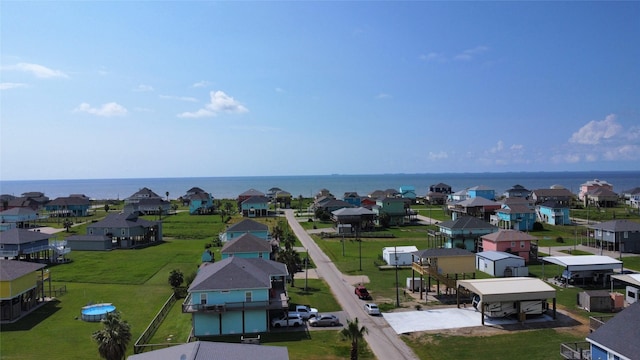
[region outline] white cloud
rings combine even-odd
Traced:
[[[0,90],[6,90],[19,88],[23,88],[27,87],[27,84],[21,83],[13,83],[8,82],[4,83],[0,83]]]
[[[285,90],[279,87],[276,87],[275,90],[277,93],[284,93],[285,91]]]
[[[610,149],[605,152],[602,156],[607,160],[613,161],[626,160],[640,160],[640,145],[627,144]]]
[[[232,97],[221,91],[210,91],[210,101],[205,107],[194,112],[184,112],[178,115],[178,117],[185,118],[192,118],[213,117],[223,112],[230,113],[241,113],[248,112],[248,109]]]
[[[214,112],[204,109],[200,109],[194,112],[184,112],[180,114],[178,114],[178,117],[183,118],[197,118],[208,117],[212,117],[216,115]]]
[[[455,60],[465,61],[469,61],[471,60],[476,56],[488,51],[489,48],[485,46],[477,46],[474,48],[468,49],[459,54],[454,57]]]
[[[524,145],[520,144],[515,144],[511,145],[510,149],[515,151],[519,151],[524,149]]]
[[[138,92],[150,92],[154,91],[154,88],[152,86],[143,84],[141,84],[134,88],[133,91]]]
[[[205,87],[209,85],[210,83],[207,81],[202,80],[202,81],[197,82],[193,84],[192,83],[192,87],[196,88]]]
[[[18,63],[18,64],[5,67],[2,69],[20,71],[30,73],[35,76],[39,78],[55,78],[60,77],[65,78],[69,77],[65,73],[59,70],[54,70],[38,64],[26,63]]]
[[[159,95],[160,99],[176,100],[188,102],[195,102],[199,101],[195,98],[191,97],[180,96],[164,95]]]
[[[497,145],[493,147],[488,151],[493,154],[503,151],[501,150],[504,150],[504,142],[501,140],[500,140],[495,144]]]
[[[384,93],[380,93],[375,97],[378,99],[387,99],[393,97],[389,94]]]
[[[616,115],[611,114],[601,121],[591,121],[579,129],[577,132],[573,133],[569,141],[571,143],[590,145],[600,144],[602,140],[607,140],[612,138],[619,134],[622,130],[622,126],[616,122]]]
[[[428,154],[428,158],[431,160],[439,160],[446,159],[449,157],[447,153],[448,152],[441,151],[436,153],[432,152],[429,152]]]
[[[442,62],[446,61],[446,58],[443,53],[429,52],[431,53],[420,55],[420,59],[424,61],[431,62]]]
[[[82,112],[98,116],[108,117],[117,116],[123,116],[128,113],[127,109],[120,105],[114,102],[104,104],[98,108],[93,108],[87,103],[83,103],[78,106],[73,112]]]

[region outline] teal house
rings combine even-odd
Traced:
[[[235,334],[259,333],[268,331],[270,319],[274,314],[279,314],[288,309],[288,299],[286,289],[287,268],[284,264],[266,259],[232,256],[213,263],[204,263],[200,268],[196,277],[189,287],[187,296],[182,305],[182,312],[191,314],[192,318],[193,335],[200,338],[204,337]]]
[[[470,216],[461,216],[454,220],[442,222],[438,224],[441,233],[444,237],[444,248],[457,248],[464,249],[469,251],[476,252],[482,242],[481,236],[489,234],[498,230],[498,228],[480,219]]]
[[[258,222],[250,219],[245,219],[227,228],[225,232],[220,233],[219,237],[222,242],[230,241],[246,233],[249,233],[259,238],[266,240],[270,240],[269,229],[267,225]]]
[[[410,200],[401,198],[385,197],[387,198],[380,198],[376,200],[376,205],[371,209],[377,216],[378,225],[380,225],[384,218],[388,219],[388,225],[392,226],[399,225],[403,225],[409,223],[412,219],[412,213],[410,207]]]
[[[501,208],[497,210],[492,218],[497,220],[497,226],[503,229],[512,229],[522,231],[529,231],[533,230],[533,226],[536,221],[536,213],[531,207],[523,203],[513,203],[511,204],[503,204]]]
[[[90,207],[90,199],[83,195],[74,195],[67,197],[59,197],[49,202],[45,205],[45,209],[50,217],[83,217],[88,216],[88,212]]]
[[[188,203],[189,207],[189,213],[193,215],[212,214],[215,208],[214,203],[214,198],[211,194],[206,192],[200,188],[194,187],[187,191],[186,195],[182,197],[184,203]]]
[[[543,203],[536,206],[537,215],[540,221],[552,225],[571,225],[569,206],[563,203],[555,201],[548,201]]]
[[[268,216],[269,212],[269,199],[264,196],[253,196],[241,202],[240,211],[244,217],[263,217]]]
[[[404,185],[399,187],[399,192],[402,198],[414,200],[416,199],[416,191],[414,186]]]
[[[270,255],[272,250],[271,246],[269,242],[250,233],[244,233],[238,237],[225,243],[221,250],[222,259],[234,256],[236,257],[251,258],[259,258],[270,259]]]
[[[469,198],[481,197],[486,199],[489,200],[495,200],[495,190],[486,186],[482,185],[480,185],[467,189],[467,194]]]

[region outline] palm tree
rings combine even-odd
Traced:
[[[294,280],[295,273],[298,271],[298,266],[301,262],[300,254],[291,247],[284,249],[280,248],[277,254],[277,261],[282,263],[286,265],[288,271],[291,277],[291,287],[295,287]]]
[[[106,318],[102,320],[104,328],[93,333],[92,337],[98,344],[98,350],[101,357],[107,360],[121,360],[125,358],[127,346],[131,339],[130,325],[125,321],[121,320],[119,312],[111,312],[106,315]]]
[[[351,345],[350,360],[357,360],[358,358],[359,341],[361,340],[368,331],[365,326],[359,327],[359,322],[357,316],[354,321],[348,321],[347,326],[340,331],[340,335],[345,339],[351,340]]]

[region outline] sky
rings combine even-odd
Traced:
[[[27,2],[1,1],[0,7],[0,180],[10,180],[239,176],[541,171],[640,170],[640,2],[565,2],[307,1],[297,2],[165,1]]]

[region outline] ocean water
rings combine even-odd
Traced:
[[[598,179],[612,183],[615,192],[620,192],[640,186],[640,171],[599,172],[530,172],[405,174],[353,175],[281,176],[229,177],[136,178],[120,179],[31,180],[11,181],[0,181],[0,194],[10,194],[16,196],[26,192],[35,191],[42,192],[51,199],[72,194],[83,194],[93,199],[125,199],[145,186],[163,197],[169,192],[169,198],[174,199],[184,195],[191,187],[199,187],[220,199],[232,199],[250,189],[255,189],[266,193],[270,188],[277,187],[290,193],[294,196],[312,197],[322,189],[328,189],[337,197],[341,197],[346,192],[356,192],[360,195],[366,195],[376,190],[397,189],[401,186],[414,186],[418,196],[424,196],[428,191],[429,186],[441,182],[452,186],[453,192],[480,185],[492,187],[498,196],[518,183],[530,190],[549,187],[553,185],[561,185],[576,194],[581,184],[589,180]]]

